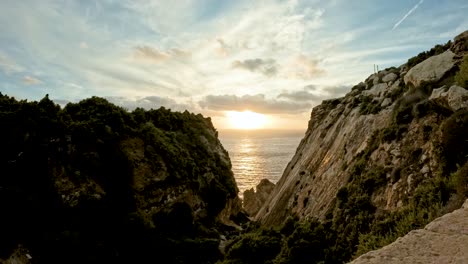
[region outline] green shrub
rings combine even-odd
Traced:
[[[364,96],[361,101],[361,103],[359,113],[362,115],[374,114],[378,113],[381,109],[380,103],[378,101],[372,100],[372,97],[368,96]]]
[[[463,61],[460,66],[460,68],[456,75],[455,76],[455,80],[457,83],[459,85],[463,87],[468,88],[468,55],[465,55]]]

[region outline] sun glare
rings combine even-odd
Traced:
[[[231,112],[227,112],[227,116],[232,127],[232,128],[239,129],[257,129],[264,128],[265,125],[267,121],[267,117],[265,115],[249,111],[238,112],[236,111],[229,111]]]

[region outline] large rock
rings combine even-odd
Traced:
[[[405,236],[398,239],[393,243],[378,250],[368,252],[352,262],[352,264],[393,263],[450,263],[454,264],[459,263],[468,263],[468,199],[462,208],[438,218],[422,229],[412,231]]]
[[[457,111],[458,109],[468,107],[468,90],[462,87],[456,85],[452,85],[447,92],[445,86],[438,89],[434,89],[429,99],[436,102],[441,105],[451,108],[453,111]]]
[[[411,84],[415,87],[419,87],[422,82],[436,82],[440,80],[445,74],[453,68],[455,64],[454,58],[455,54],[449,50],[441,54],[431,57],[411,68],[404,78],[405,85]]]
[[[382,78],[383,83],[384,82],[391,82],[395,81],[398,77],[395,73],[390,73],[386,75]]]
[[[271,182],[267,179],[262,179],[260,183],[256,187],[256,193],[253,188],[249,190],[244,191],[243,196],[244,197],[243,204],[244,209],[250,216],[254,217],[260,209],[267,199],[273,190],[275,186],[275,184]]]

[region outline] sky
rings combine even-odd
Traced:
[[[310,0],[171,0],[103,0],[99,1],[43,0],[29,0],[13,1],[5,0],[0,2],[0,92],[20,99],[39,100],[46,95],[61,105],[93,96],[103,97],[130,110],[136,107],[155,108],[162,106],[178,111],[187,110],[209,116],[218,129],[232,128],[231,112],[248,110],[264,115],[266,121],[262,127],[272,129],[306,129],[311,110],[323,100],[343,96],[355,85],[373,73],[374,63],[381,69],[406,63],[407,59],[438,44],[443,44],[468,28],[468,2],[464,0],[441,1],[437,0],[330,0],[326,1]]]

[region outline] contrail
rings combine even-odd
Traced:
[[[400,20],[393,26],[392,30],[396,29],[402,22],[418,8],[424,1],[425,0],[421,0],[407,13],[406,13],[404,17]]]

